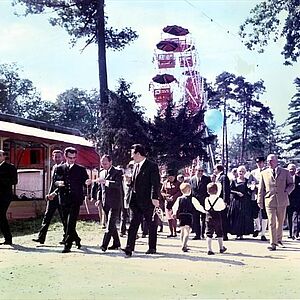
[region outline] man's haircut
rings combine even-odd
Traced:
[[[56,149],[52,151],[52,155],[59,153],[63,155],[63,151],[59,149]]]
[[[64,153],[66,157],[68,153],[72,154],[77,154],[77,152],[76,148],[72,147],[69,147],[65,148]]]
[[[103,156],[102,154],[101,160],[105,158],[110,162],[112,161],[112,159],[110,155],[106,154],[104,154]]]
[[[144,147],[142,146],[144,145],[139,144],[135,144],[131,146],[131,149],[135,150],[134,151],[134,153],[138,153],[142,156],[146,156],[146,152]]]
[[[224,170],[224,166],[220,164],[218,164],[214,167],[220,172],[223,172]]]

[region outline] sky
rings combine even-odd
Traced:
[[[241,24],[249,14],[250,10],[260,1],[254,0],[122,0],[106,0],[105,13],[109,16],[108,25],[118,28],[127,26],[137,31],[139,38],[120,52],[107,50],[108,85],[111,90],[116,89],[118,78],[123,78],[132,84],[132,91],[141,95],[139,102],[145,109],[146,116],[151,117],[155,114],[157,107],[149,87],[151,80],[158,72],[157,68],[153,61],[155,46],[162,38],[162,29],[168,25],[178,25],[188,29],[193,40],[200,61],[198,71],[211,82],[224,71],[243,76],[250,82],[255,82],[263,78],[266,89],[266,93],[261,97],[261,101],[270,107],[278,124],[284,122],[288,116],[288,104],[296,91],[293,81],[299,74],[299,63],[292,67],[284,66],[281,53],[284,40],[276,44],[271,43],[263,54],[248,50],[242,43],[237,33]],[[22,17],[14,16],[14,11],[22,12],[22,6],[11,8],[11,0],[0,0],[0,63],[10,63],[15,62],[22,67],[21,77],[30,79],[35,87],[41,92],[42,99],[54,101],[57,95],[73,87],[90,90],[98,87],[97,47],[93,45],[81,51],[84,45],[84,40],[78,42],[76,46],[72,48],[69,43],[70,37],[61,27],[52,27],[47,20],[53,14],[33,15]]]

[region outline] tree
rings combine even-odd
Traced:
[[[288,150],[293,151],[294,151],[296,156],[300,154],[300,79],[299,77],[295,79],[294,84],[295,82],[297,92],[296,93],[292,98],[290,103],[289,104],[289,116],[287,122],[288,125],[291,125],[290,134],[288,135],[287,142],[289,145]]]
[[[57,98],[55,103],[56,111],[56,118],[51,120],[55,124],[68,127],[73,127],[77,129],[88,139],[90,139],[96,142],[96,134],[98,130],[97,126],[98,110],[97,111],[99,95],[97,91],[88,92],[84,90],[80,90],[75,87],[60,94]]]
[[[200,110],[195,114],[189,112],[187,103],[179,108],[175,108],[174,104],[170,102],[164,113],[158,112],[158,114],[155,118],[151,128],[152,139],[151,142],[151,154],[161,165],[165,165],[170,168],[173,168],[178,170],[191,164],[193,160],[198,157],[204,161],[208,161],[208,156],[206,148],[215,138],[215,136],[206,137],[204,122],[204,111]]]
[[[0,111],[3,113],[11,114],[19,116],[23,116],[22,104],[27,101],[34,99],[40,99],[40,95],[37,93],[36,89],[33,85],[32,81],[28,79],[24,79],[19,76],[20,68],[14,63],[12,64],[0,64],[0,96]]]
[[[299,0],[267,0],[259,3],[250,12],[251,16],[246,19],[244,23],[240,27],[240,33],[239,33],[248,49],[253,50],[257,48],[259,52],[263,52],[265,47],[270,40],[278,41],[279,37],[285,37],[286,41],[281,53],[285,59],[285,64],[289,65],[297,61],[300,54],[300,40],[299,36],[300,28],[300,11]]]
[[[131,92],[130,91],[130,84],[126,83],[122,78],[115,92],[111,91],[109,93],[109,101],[106,108],[105,117],[100,119],[99,130],[97,133],[98,146],[101,152],[111,154],[115,163],[124,166],[130,161],[130,155],[129,151],[132,144],[139,143],[143,144],[147,149],[149,146],[149,124],[143,117],[143,110],[137,105],[138,96]]]
[[[32,14],[41,14],[48,10],[55,12],[57,16],[49,19],[50,24],[54,26],[59,26],[65,29],[71,37],[71,43],[74,45],[78,39],[86,37],[85,46],[86,47],[92,43],[96,43],[98,46],[99,82],[100,88],[100,111],[105,110],[106,104],[108,101],[108,90],[106,64],[106,53],[105,46],[117,50],[121,50],[129,43],[138,37],[135,31],[126,27],[122,30],[118,30],[111,27],[104,29],[108,19],[104,14],[104,0],[20,0],[14,0],[13,5],[20,3],[26,5],[25,15]]]
[[[253,115],[257,109],[263,108],[263,104],[259,100],[259,95],[266,91],[262,80],[259,81],[252,84],[246,81],[244,77],[238,76],[233,82],[236,87],[234,89],[235,99],[238,104],[238,108],[231,108],[231,110],[235,115],[236,119],[242,123],[241,146],[240,157],[238,161],[243,162],[245,158],[246,143],[249,143],[249,137],[250,125],[253,129]]]

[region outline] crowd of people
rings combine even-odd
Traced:
[[[197,165],[193,174],[178,174],[178,170],[169,169],[161,171],[158,164],[147,158],[143,145],[136,144],[131,147],[131,161],[124,169],[114,166],[111,157],[106,154],[101,157],[98,178],[91,180],[85,168],[76,163],[77,149],[68,146],[64,151],[54,150],[52,154],[53,164],[49,191],[46,196],[47,206],[38,236],[33,241],[44,245],[51,220],[57,209],[60,216],[64,232],[61,243],[64,247],[62,253],[70,252],[73,244],[81,249],[81,240],[76,230],[76,224],[81,206],[86,197],[85,192],[88,186],[92,187],[92,200],[98,208],[101,217],[103,213],[105,232],[100,247],[101,251],[122,249],[126,257],[130,257],[134,251],[139,229],[141,225],[143,238],[148,236],[148,249],[146,254],[155,254],[157,250],[157,231],[163,231],[164,220],[167,220],[169,229],[168,239],[176,238],[179,232],[183,252],[189,252],[188,242],[192,233],[194,233],[193,240],[207,239],[207,255],[214,255],[212,244],[213,239],[217,238],[220,254],[227,250],[223,243],[233,236],[237,240],[241,240],[250,235],[265,242],[270,241],[268,248],[272,252],[278,247],[284,247],[282,239],[285,218],[289,229],[289,239],[299,239],[300,219],[300,170],[292,163],[285,168],[281,167],[275,154],[269,154],[266,160],[262,157],[255,158],[257,167],[253,170],[248,170],[242,165],[231,170],[229,177],[224,171],[224,166],[220,164],[215,166],[212,174],[206,174],[205,166]],[[12,186],[17,183],[17,169],[5,161],[4,151],[0,150],[0,229],[4,237],[3,244],[12,245],[12,237],[6,215],[9,204],[12,199]],[[121,248],[120,236],[127,237],[125,248]]]

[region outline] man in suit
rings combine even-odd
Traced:
[[[214,167],[214,172],[216,175],[216,182],[220,182],[222,187],[221,191],[220,196],[224,201],[226,205],[225,209],[221,211],[222,222],[223,234],[223,240],[226,241],[228,240],[228,234],[229,228],[228,219],[227,214],[228,216],[228,207],[230,203],[230,181],[228,177],[224,172],[224,166],[220,164],[219,164]]]
[[[248,182],[250,183],[250,188],[252,191],[251,199],[252,207],[252,211],[254,223],[254,227],[255,229],[253,235],[253,237],[257,237],[260,231],[261,235],[261,240],[263,241],[267,241],[266,234],[266,232],[268,224],[268,219],[266,211],[266,209],[261,209],[258,207],[257,200],[257,196],[259,184],[261,177],[261,173],[265,168],[265,158],[263,157],[257,157],[255,161],[256,161],[256,164],[257,168],[251,171]]]
[[[112,158],[108,155],[103,155],[101,159],[101,167],[103,168],[99,173],[99,177],[97,180],[99,184],[99,200],[95,203],[97,207],[101,201],[106,216],[107,224],[101,247],[100,248],[104,253],[107,249],[114,250],[118,249],[121,245],[117,229],[116,223],[119,217],[122,199],[123,198],[122,185],[122,171],[115,168],[112,164]],[[108,247],[111,237],[113,238],[113,242],[112,246]]]
[[[287,214],[289,230],[289,238],[295,239],[299,233],[298,230],[299,223],[298,218],[299,220],[300,200],[300,177],[296,175],[296,168],[295,164],[289,164],[287,168],[291,175],[293,179],[295,186],[294,190],[289,194],[289,199],[290,203],[288,207],[287,208]]]
[[[192,191],[192,196],[196,198],[204,208],[205,198],[209,196],[207,192],[207,186],[211,181],[210,177],[204,175],[204,168],[200,166],[196,166],[196,174],[190,178],[190,183]],[[195,232],[195,236],[192,240],[200,240],[202,237],[204,240],[205,228],[205,224],[206,214],[201,212],[197,210],[194,210],[193,217],[193,231]],[[201,224],[200,222],[201,219]]]
[[[56,168],[63,163],[63,152],[60,150],[54,150],[52,153],[52,159],[54,163],[51,174],[51,182],[49,190],[49,192],[46,196],[47,204],[45,213],[40,230],[38,236],[38,238],[32,240],[37,243],[44,244],[49,226],[52,219],[56,210],[58,210],[61,220],[63,224],[64,231],[65,233],[65,224],[64,219],[62,213],[61,206],[59,205],[58,194],[58,189],[55,185],[53,179],[54,179],[54,175],[56,172]]]
[[[149,248],[145,254],[156,254],[157,234],[157,216],[153,213],[155,207],[159,207],[160,178],[158,165],[146,157],[146,153],[144,147],[140,144],[134,144],[131,148],[131,156],[135,163],[132,181],[132,192],[130,202],[130,207],[132,211],[132,217],[128,233],[127,245],[123,250],[128,258],[130,257],[135,247],[135,242],[138,229],[144,217],[149,229],[149,237],[148,244]]]
[[[270,242],[270,246],[267,248],[272,251],[276,250],[276,246],[284,247],[282,242],[283,228],[283,224],[286,212],[286,208],[289,204],[288,195],[293,191],[294,187],[293,179],[288,170],[278,166],[278,160],[276,154],[268,154],[267,161],[270,167],[261,172],[261,179],[259,185],[258,193],[258,197],[257,201],[260,208],[263,209],[265,205],[269,221],[269,226],[271,235]]]
[[[4,242],[0,243],[2,245],[12,245],[12,234],[11,234],[6,214],[11,201],[12,201],[13,194],[12,190],[12,186],[17,184],[18,181],[17,170],[14,165],[9,163],[5,162],[5,154],[3,150],[0,150],[0,229],[4,237]]]
[[[63,217],[66,223],[66,227],[65,240],[64,239],[65,246],[62,253],[67,253],[71,251],[72,244],[74,240],[76,244],[79,249],[81,247],[80,243],[80,239],[77,234],[76,229],[76,224],[79,213],[80,207],[83,203],[84,199],[84,191],[85,185],[89,185],[93,182],[88,178],[87,172],[85,168],[75,163],[77,156],[77,151],[74,147],[69,147],[64,150],[64,155],[66,163],[60,165],[56,168],[56,172],[54,175],[54,181],[57,187],[58,185],[59,199],[60,204],[62,207]]]

